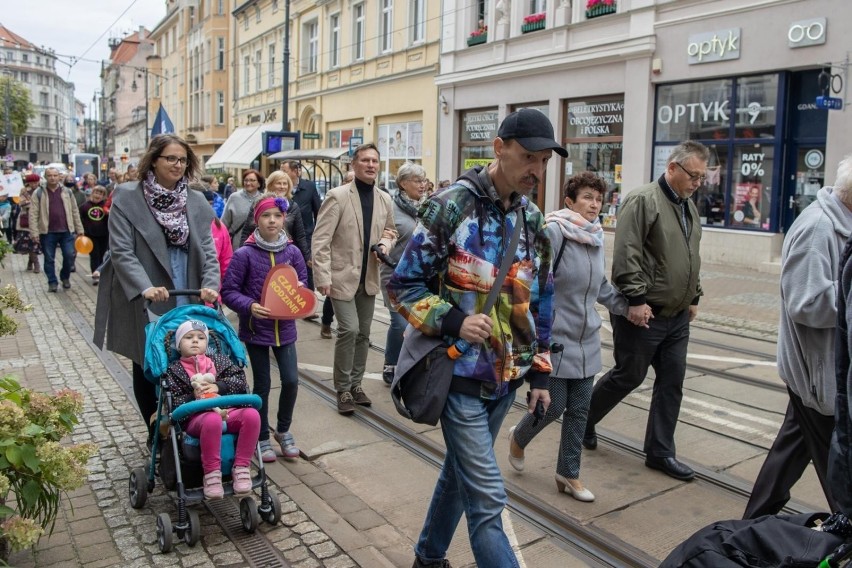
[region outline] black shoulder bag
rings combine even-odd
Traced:
[[[456,346],[448,346],[441,337],[426,336],[410,324],[406,330],[391,390],[392,398],[399,414],[417,423],[432,425],[437,425],[444,408],[452,380],[455,360],[448,355],[448,350]],[[495,305],[505,279],[514,259],[524,221],[524,216],[520,210],[509,245],[506,250],[498,273],[481,312],[488,314]]]

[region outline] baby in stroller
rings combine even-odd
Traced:
[[[224,495],[221,467],[221,450],[223,422],[227,431],[234,434],[239,433],[234,452],[234,462],[232,470],[233,490],[236,495],[246,495],[252,491],[252,479],[249,466],[256,447],[260,430],[260,416],[255,408],[241,407],[220,411],[213,409],[192,414],[181,421],[182,428],[190,435],[199,439],[203,474],[203,494],[206,499],[221,499]],[[175,346],[181,357],[170,363],[166,371],[166,377],[175,408],[192,400],[232,394],[247,394],[249,390],[244,371],[226,355],[219,354],[207,355],[209,332],[206,324],[198,320],[190,319],[179,326],[175,333]],[[212,375],[214,382],[199,379],[198,375]]]

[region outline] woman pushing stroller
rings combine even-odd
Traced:
[[[203,494],[206,499],[218,499],[224,496],[221,467],[221,444],[224,420],[229,433],[239,434],[236,444],[232,472],[233,490],[236,495],[250,494],[252,487],[250,464],[260,430],[260,416],[255,408],[232,408],[220,413],[215,410],[199,412],[184,419],[181,424],[186,432],[200,440],[201,459],[203,474]],[[207,355],[209,334],[207,326],[199,320],[188,320],[179,326],[175,333],[175,345],[181,356],[168,366],[166,378],[173,397],[174,408],[192,400],[232,394],[248,394],[248,388],[245,373],[225,355],[219,354]]]

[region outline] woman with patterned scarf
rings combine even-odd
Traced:
[[[111,257],[102,269],[95,320],[95,343],[103,349],[105,334],[107,349],[132,360],[134,394],[141,414],[149,428],[149,443],[153,432],[150,419],[156,412],[157,400],[154,384],[145,379],[142,368],[145,342],[144,329],[149,320],[144,301],[151,300],[150,310],[157,316],[190,300],[185,297],[169,297],[168,289],[200,289],[200,300],[210,302],[218,299],[219,267],[210,228],[214,213],[200,192],[188,191],[188,183],[198,175],[199,165],[197,157],[185,141],[171,133],[153,137],[138,167],[138,181],[120,184],[114,192],[108,223]]]
[[[400,189],[393,198],[394,206],[393,214],[398,237],[395,245],[388,255],[394,263],[398,262],[416,227],[418,210],[426,195],[428,181],[425,169],[417,164],[406,162],[398,169],[396,181]],[[405,318],[391,307],[386,288],[394,269],[383,263],[379,267],[381,278],[381,288],[385,305],[389,309],[390,325],[387,331],[383,372],[383,380],[388,386],[392,383],[396,366],[403,341],[403,333],[407,325]]]
[[[524,469],[524,449],[539,432],[562,415],[563,419],[555,475],[558,492],[567,493],[577,500],[586,502],[595,500],[592,492],[585,488],[579,478],[581,445],[590,403],[594,377],[601,369],[600,336],[601,319],[595,308],[595,301],[617,314],[626,315],[628,310],[627,300],[605,278],[604,234],[598,217],[607,185],[602,179],[587,171],[571,177],[565,184],[565,208],[548,214],[546,221],[555,257],[552,264],[554,287],[554,308],[551,339],[551,361],[553,369],[549,382],[551,403],[542,420],[535,420],[532,414],[526,413],[519,423],[509,431],[509,462],[516,471]]]

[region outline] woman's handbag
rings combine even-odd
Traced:
[[[28,212],[26,213],[21,213],[18,218],[18,222],[21,229],[25,229],[29,228],[29,217]]]
[[[449,349],[459,347],[447,345],[442,338],[426,336],[409,324],[406,330],[391,389],[392,399],[400,415],[417,423],[426,424],[433,426],[437,425],[446,403],[452,380],[455,359],[448,354]],[[507,274],[513,262],[525,216],[518,212],[517,221],[509,244],[506,250],[498,273],[481,312],[488,314],[495,304]]]

